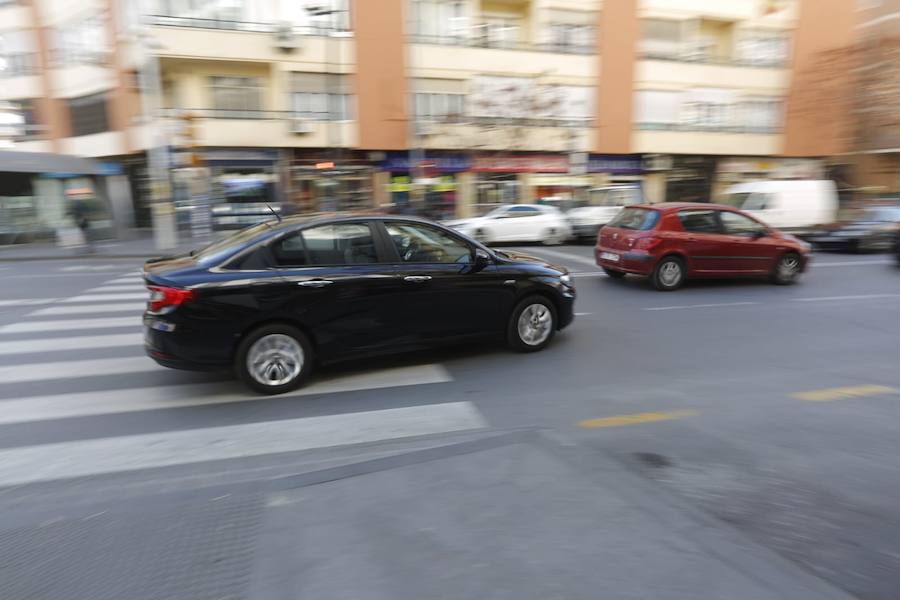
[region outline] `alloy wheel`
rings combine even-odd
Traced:
[[[518,319],[517,326],[518,333],[522,342],[530,346],[537,346],[545,342],[552,332],[553,322],[553,318],[550,310],[545,304],[535,303],[527,306],[521,313]]]
[[[247,370],[252,378],[262,385],[275,387],[286,384],[298,377],[303,368],[305,359],[304,352],[299,342],[289,335],[281,334],[270,334],[262,337],[254,342],[247,353],[246,362]]]

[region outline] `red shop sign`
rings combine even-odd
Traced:
[[[493,156],[481,156],[473,158],[472,170],[478,172],[527,172],[550,173],[567,173],[569,169],[569,161],[567,156],[561,155],[534,155],[526,156],[504,155],[495,155]]]

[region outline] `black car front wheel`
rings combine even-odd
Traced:
[[[522,300],[512,312],[508,326],[507,335],[509,346],[518,352],[532,352],[542,350],[551,342],[557,328],[557,313],[552,301],[541,296],[531,296]]]
[[[235,359],[235,370],[240,379],[250,388],[262,394],[278,394],[293,390],[300,386],[311,372],[313,364],[313,349],[308,339],[298,328],[285,324],[273,324],[261,327],[248,334],[240,343]]]

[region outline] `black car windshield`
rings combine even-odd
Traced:
[[[626,208],[619,212],[617,216],[607,224],[611,227],[615,227],[625,229],[645,231],[653,229],[659,221],[660,212],[656,210],[643,208]]]

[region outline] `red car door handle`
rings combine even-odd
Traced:
[[[686,240],[687,239],[689,241],[696,241],[697,238],[694,236],[687,236]]]

